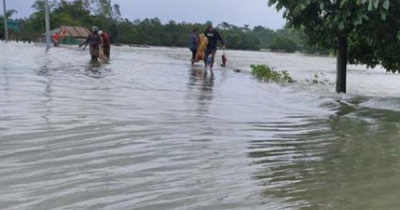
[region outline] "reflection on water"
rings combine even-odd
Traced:
[[[189,85],[192,86],[198,86],[202,88],[199,88],[205,91],[212,91],[212,90],[214,86],[214,72],[212,71],[208,71],[200,68],[192,68],[190,72],[190,80]]]
[[[192,68],[190,71],[189,82],[188,86],[189,90],[188,94],[190,94],[189,99],[193,97],[197,98],[198,113],[199,115],[203,115],[207,114],[208,104],[212,102],[213,98],[214,78],[214,73],[212,72],[208,72],[204,69]]]
[[[213,73],[200,67],[189,67],[186,49],[156,48],[143,49],[126,47],[115,48],[111,63],[90,64],[86,53],[76,50],[57,48],[46,54],[42,48],[29,45],[0,43],[0,73],[0,209],[10,210],[17,209],[144,209],[148,210],[185,209],[213,210],[218,209],[297,209],[301,210],[334,209],[397,209],[400,203],[396,197],[400,187],[400,149],[399,138],[400,98],[393,97],[398,89],[397,76],[350,66],[349,78],[352,95],[335,95],[333,86],[311,86],[303,80],[313,72],[320,71],[331,77],[334,73],[334,59],[321,57],[306,57],[298,55],[234,51],[229,53],[231,67],[246,69],[250,63],[266,63],[281,69],[287,69],[300,83],[286,86],[258,82],[247,73],[236,73],[227,68],[216,68]]]

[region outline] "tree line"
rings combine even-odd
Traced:
[[[157,18],[130,21],[132,20],[122,18],[119,4],[114,4],[109,0],[76,0],[72,1],[60,0],[51,0],[50,7],[51,29],[57,28],[62,25],[73,26],[84,26],[90,28],[95,25],[109,33],[114,44],[129,44],[159,46],[188,47],[189,40],[189,35],[193,29],[198,29],[203,32],[209,22],[203,24],[171,21],[164,24]],[[251,28],[247,25],[240,27],[225,22],[215,25],[224,38],[227,47],[231,49],[250,50],[257,50],[268,49],[273,51],[290,52],[294,52],[299,51],[311,53],[326,53],[326,50],[310,45],[303,31],[286,28],[274,30],[260,26]],[[28,18],[18,19],[19,25],[19,31],[9,31],[12,38],[21,40],[28,39],[42,35],[45,30],[45,5],[43,0],[36,0],[32,7],[35,11]],[[0,23],[0,38],[4,39],[4,28]],[[11,17],[15,11],[10,11],[7,15]]]

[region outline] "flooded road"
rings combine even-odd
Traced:
[[[349,95],[339,95],[334,93],[335,65],[335,59],[294,54],[278,54],[263,52],[227,51],[229,69],[216,68],[213,73],[207,72],[200,66],[192,68],[189,64],[189,51],[185,49],[116,47],[112,52],[110,64],[90,65],[88,53],[75,49],[52,49],[50,53],[45,53],[44,48],[30,45],[0,43],[0,156],[0,209],[9,210],[125,209],[148,210],[220,210],[228,209],[309,210],[327,209],[354,210],[398,209],[400,184],[400,75],[387,74],[382,69],[368,70],[361,66],[349,66]],[[248,72],[250,64],[268,64],[280,70],[287,70],[298,83],[284,86],[271,83],[259,83]],[[306,81],[312,79],[313,74],[322,72],[329,83],[324,85],[313,85]],[[234,73],[235,68],[243,69],[241,73]]]

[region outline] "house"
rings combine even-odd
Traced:
[[[60,44],[74,45],[82,43],[89,35],[90,34],[90,30],[84,27],[76,26],[61,26],[60,28],[54,29],[50,31],[50,35],[52,36],[57,33],[61,34],[60,35]],[[44,33],[41,41],[45,41],[45,36],[46,34]]]

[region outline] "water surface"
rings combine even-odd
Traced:
[[[182,210],[265,209],[272,210],[361,209],[397,209],[400,204],[397,193],[400,189],[400,144],[399,140],[400,98],[399,75],[388,74],[382,69],[368,70],[362,66],[349,66],[349,95],[337,95],[334,91],[335,65],[334,58],[261,52],[227,51],[229,68],[216,68],[213,73],[205,71],[200,64],[194,68],[189,65],[190,55],[188,49],[115,47],[112,51],[112,59],[109,64],[91,65],[87,53],[77,49],[57,48],[46,54],[41,46],[0,43],[0,167],[0,209],[11,210],[31,209],[37,210],[88,209]],[[249,64],[267,64],[281,70],[287,70],[298,82],[292,86],[258,82],[248,72]],[[313,85],[305,81],[322,72],[329,83],[324,85]],[[231,70],[238,68],[243,70],[240,74]]]

